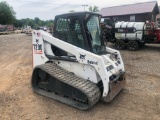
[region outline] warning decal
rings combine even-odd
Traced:
[[[37,38],[36,40],[36,44],[33,44],[34,54],[42,54],[42,44],[39,44],[39,40]]]

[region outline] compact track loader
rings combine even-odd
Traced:
[[[32,35],[33,41],[33,69],[32,78],[31,82],[33,90],[37,93],[56,100],[82,110],[86,110],[90,108],[95,104],[101,99],[106,102],[110,102],[120,91],[124,87],[125,83],[125,75],[124,65],[119,51],[111,49],[112,48],[105,47],[103,39],[101,39],[99,23],[101,18],[101,15],[95,13],[87,12],[80,12],[76,13],[71,13],[67,14],[59,15],[55,17],[54,30],[53,36],[46,32],[41,30],[37,30],[33,31]]]

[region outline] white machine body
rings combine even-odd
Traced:
[[[93,82],[93,83],[97,83],[102,80],[103,84],[103,91],[102,95],[105,99],[109,91],[109,78],[110,76],[119,74],[121,72],[125,72],[124,65],[119,51],[106,47],[106,51],[109,53],[105,55],[98,55],[85,50],[63,41],[54,37],[45,31],[39,30],[32,32],[33,42],[32,41],[33,46],[33,67],[46,63],[49,59],[45,56],[48,55],[55,56],[53,52],[52,53],[51,45],[53,45],[67,52],[68,56],[75,56],[76,62],[73,62],[61,60],[54,60],[57,65],[70,72],[72,72],[77,76],[86,80],[89,80]],[[135,24],[136,27],[139,24]],[[119,24],[117,24],[117,28]],[[141,37],[139,34],[139,38]],[[128,25],[132,26],[131,24]],[[136,28],[139,29],[141,28]],[[64,58],[66,57],[65,55]]]

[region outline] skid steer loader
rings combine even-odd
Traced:
[[[101,99],[106,102],[110,102],[124,87],[125,83],[125,74],[124,65],[119,51],[106,47],[105,46],[103,41],[100,37],[100,29],[99,24],[101,15],[95,13],[87,12],[79,12],[77,13],[71,13],[67,14],[59,15],[55,17],[54,30],[53,36],[46,32],[41,30],[37,30],[33,31],[32,35],[33,43],[33,67],[34,69],[32,75],[31,82],[33,90],[37,93],[56,100],[82,110],[86,110],[90,108],[94,105]]]

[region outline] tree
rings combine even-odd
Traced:
[[[14,25],[16,27],[24,27],[22,25],[22,21],[20,20],[15,20]]]
[[[33,19],[29,19],[28,21],[28,25],[32,27],[35,26],[35,23]]]
[[[0,3],[0,24],[11,24],[15,23],[16,18],[15,17],[16,14],[11,6],[8,5],[7,2],[3,1],[1,2]]]
[[[26,19],[17,20],[14,22],[14,26],[17,27],[21,27],[30,26],[36,28],[40,27],[41,26],[53,27],[54,25],[54,20],[45,20],[47,21],[41,20],[37,17],[35,17],[35,19],[26,18]]]
[[[99,12],[98,6],[93,6],[95,7],[90,6],[89,9],[90,12]]]
[[[40,19],[37,17],[36,16],[34,20],[37,25],[40,23]]]

